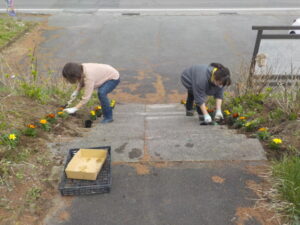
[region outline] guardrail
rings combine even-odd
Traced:
[[[258,51],[259,51],[259,47],[262,39],[300,39],[300,34],[263,34],[263,31],[267,31],[265,30],[271,31],[290,30],[300,30],[300,26],[252,26],[252,30],[257,30],[257,35],[256,39],[253,53],[251,61],[250,70],[250,77],[253,76],[255,68],[256,60],[255,61]]]

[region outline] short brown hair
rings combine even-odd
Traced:
[[[69,82],[71,83],[75,83],[79,81],[80,81],[81,77],[82,77],[83,69],[81,64],[69,62],[70,63],[65,64],[64,69],[63,67],[62,73],[63,77]]]

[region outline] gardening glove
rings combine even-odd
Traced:
[[[73,108],[67,108],[62,111],[64,111],[68,113],[68,114],[72,114],[76,112],[78,109],[75,107],[71,107]]]
[[[73,101],[73,99],[74,101],[77,96],[79,92],[76,90],[71,94],[70,99],[71,103]]]
[[[224,119],[222,112],[220,109],[217,109],[215,115],[215,120],[219,120]]]
[[[209,114],[205,114],[204,117],[204,122],[207,123],[211,123],[212,121],[212,119],[210,115]]]

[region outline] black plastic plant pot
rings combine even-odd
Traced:
[[[91,128],[93,121],[91,120],[85,120],[85,128]]]

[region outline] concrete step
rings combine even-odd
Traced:
[[[93,129],[84,137],[75,140],[71,143],[61,144],[59,151],[62,152],[74,147],[88,147],[109,145],[112,146],[112,161],[135,162],[146,160],[155,161],[203,161],[226,160],[266,160],[263,148],[257,139],[249,139],[245,135],[237,134],[234,130],[230,130],[225,126],[200,126],[196,112],[194,117],[186,117],[183,105],[179,104],[158,104],[154,105],[132,104],[126,104],[122,105],[117,105],[114,111],[114,123],[104,125],[97,122]]]

